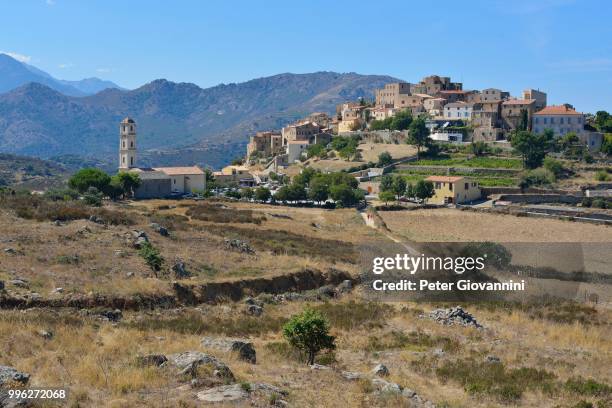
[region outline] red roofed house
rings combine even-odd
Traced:
[[[570,132],[574,132],[579,135],[584,132],[584,115],[578,112],[572,107],[569,105],[552,105],[544,108],[533,115],[533,131],[536,133],[541,133],[546,129],[552,129],[556,136],[562,136]]]
[[[430,200],[431,203],[438,204],[459,204],[474,201],[481,198],[481,192],[479,188],[478,183],[468,178],[457,176],[430,176],[425,180],[432,182],[434,186],[434,195]]]

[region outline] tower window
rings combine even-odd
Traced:
[[[134,146],[133,140],[130,144],[130,147],[133,148]]]
[[[122,163],[125,164],[125,156],[123,156],[122,159]]]
[[[132,165],[133,167],[134,162],[134,158],[132,157],[131,156],[130,165]]]

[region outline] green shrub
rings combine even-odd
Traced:
[[[608,172],[604,170],[599,170],[601,171],[596,172],[595,178],[597,181],[604,182],[609,180],[609,176]]]
[[[283,327],[283,334],[289,344],[307,354],[307,363],[310,365],[314,364],[316,355],[323,349],[333,350],[335,347],[335,338],[329,334],[329,322],[318,312],[312,309],[308,308],[301,313],[293,316]]]
[[[566,389],[574,393],[581,395],[601,397],[605,397],[612,396],[612,387],[604,383],[597,382],[593,379],[585,379],[581,377],[572,377],[566,381],[565,386]]]
[[[94,206],[98,207],[102,205],[102,201],[103,195],[97,188],[92,186],[93,187],[89,187],[83,196],[84,201],[87,205]]]
[[[524,189],[534,186],[549,186],[553,184],[556,180],[555,175],[550,171],[544,168],[538,168],[536,169],[527,171],[522,174],[519,182],[519,186]]]
[[[159,271],[160,270],[164,260],[159,251],[159,250],[152,246],[152,243],[147,242],[142,244],[140,249],[139,254],[145,261],[150,268],[155,271]]]

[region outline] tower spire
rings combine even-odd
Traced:
[[[119,170],[127,170],[136,166],[136,125],[134,120],[129,117],[127,117],[120,122],[120,135],[119,158]]]

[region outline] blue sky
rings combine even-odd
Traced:
[[[114,81],[123,87],[134,88],[159,77],[179,82],[193,82],[204,88],[222,83],[238,82],[284,72],[303,73],[323,70],[369,74],[387,74],[412,82],[433,73],[463,81],[466,89],[498,87],[518,95],[526,87],[539,88],[549,93],[549,103],[572,103],[580,111],[612,110],[612,2],[604,0],[473,1],[303,1],[158,1],[0,0],[0,51],[9,52],[61,79],[78,79],[94,76]]]

